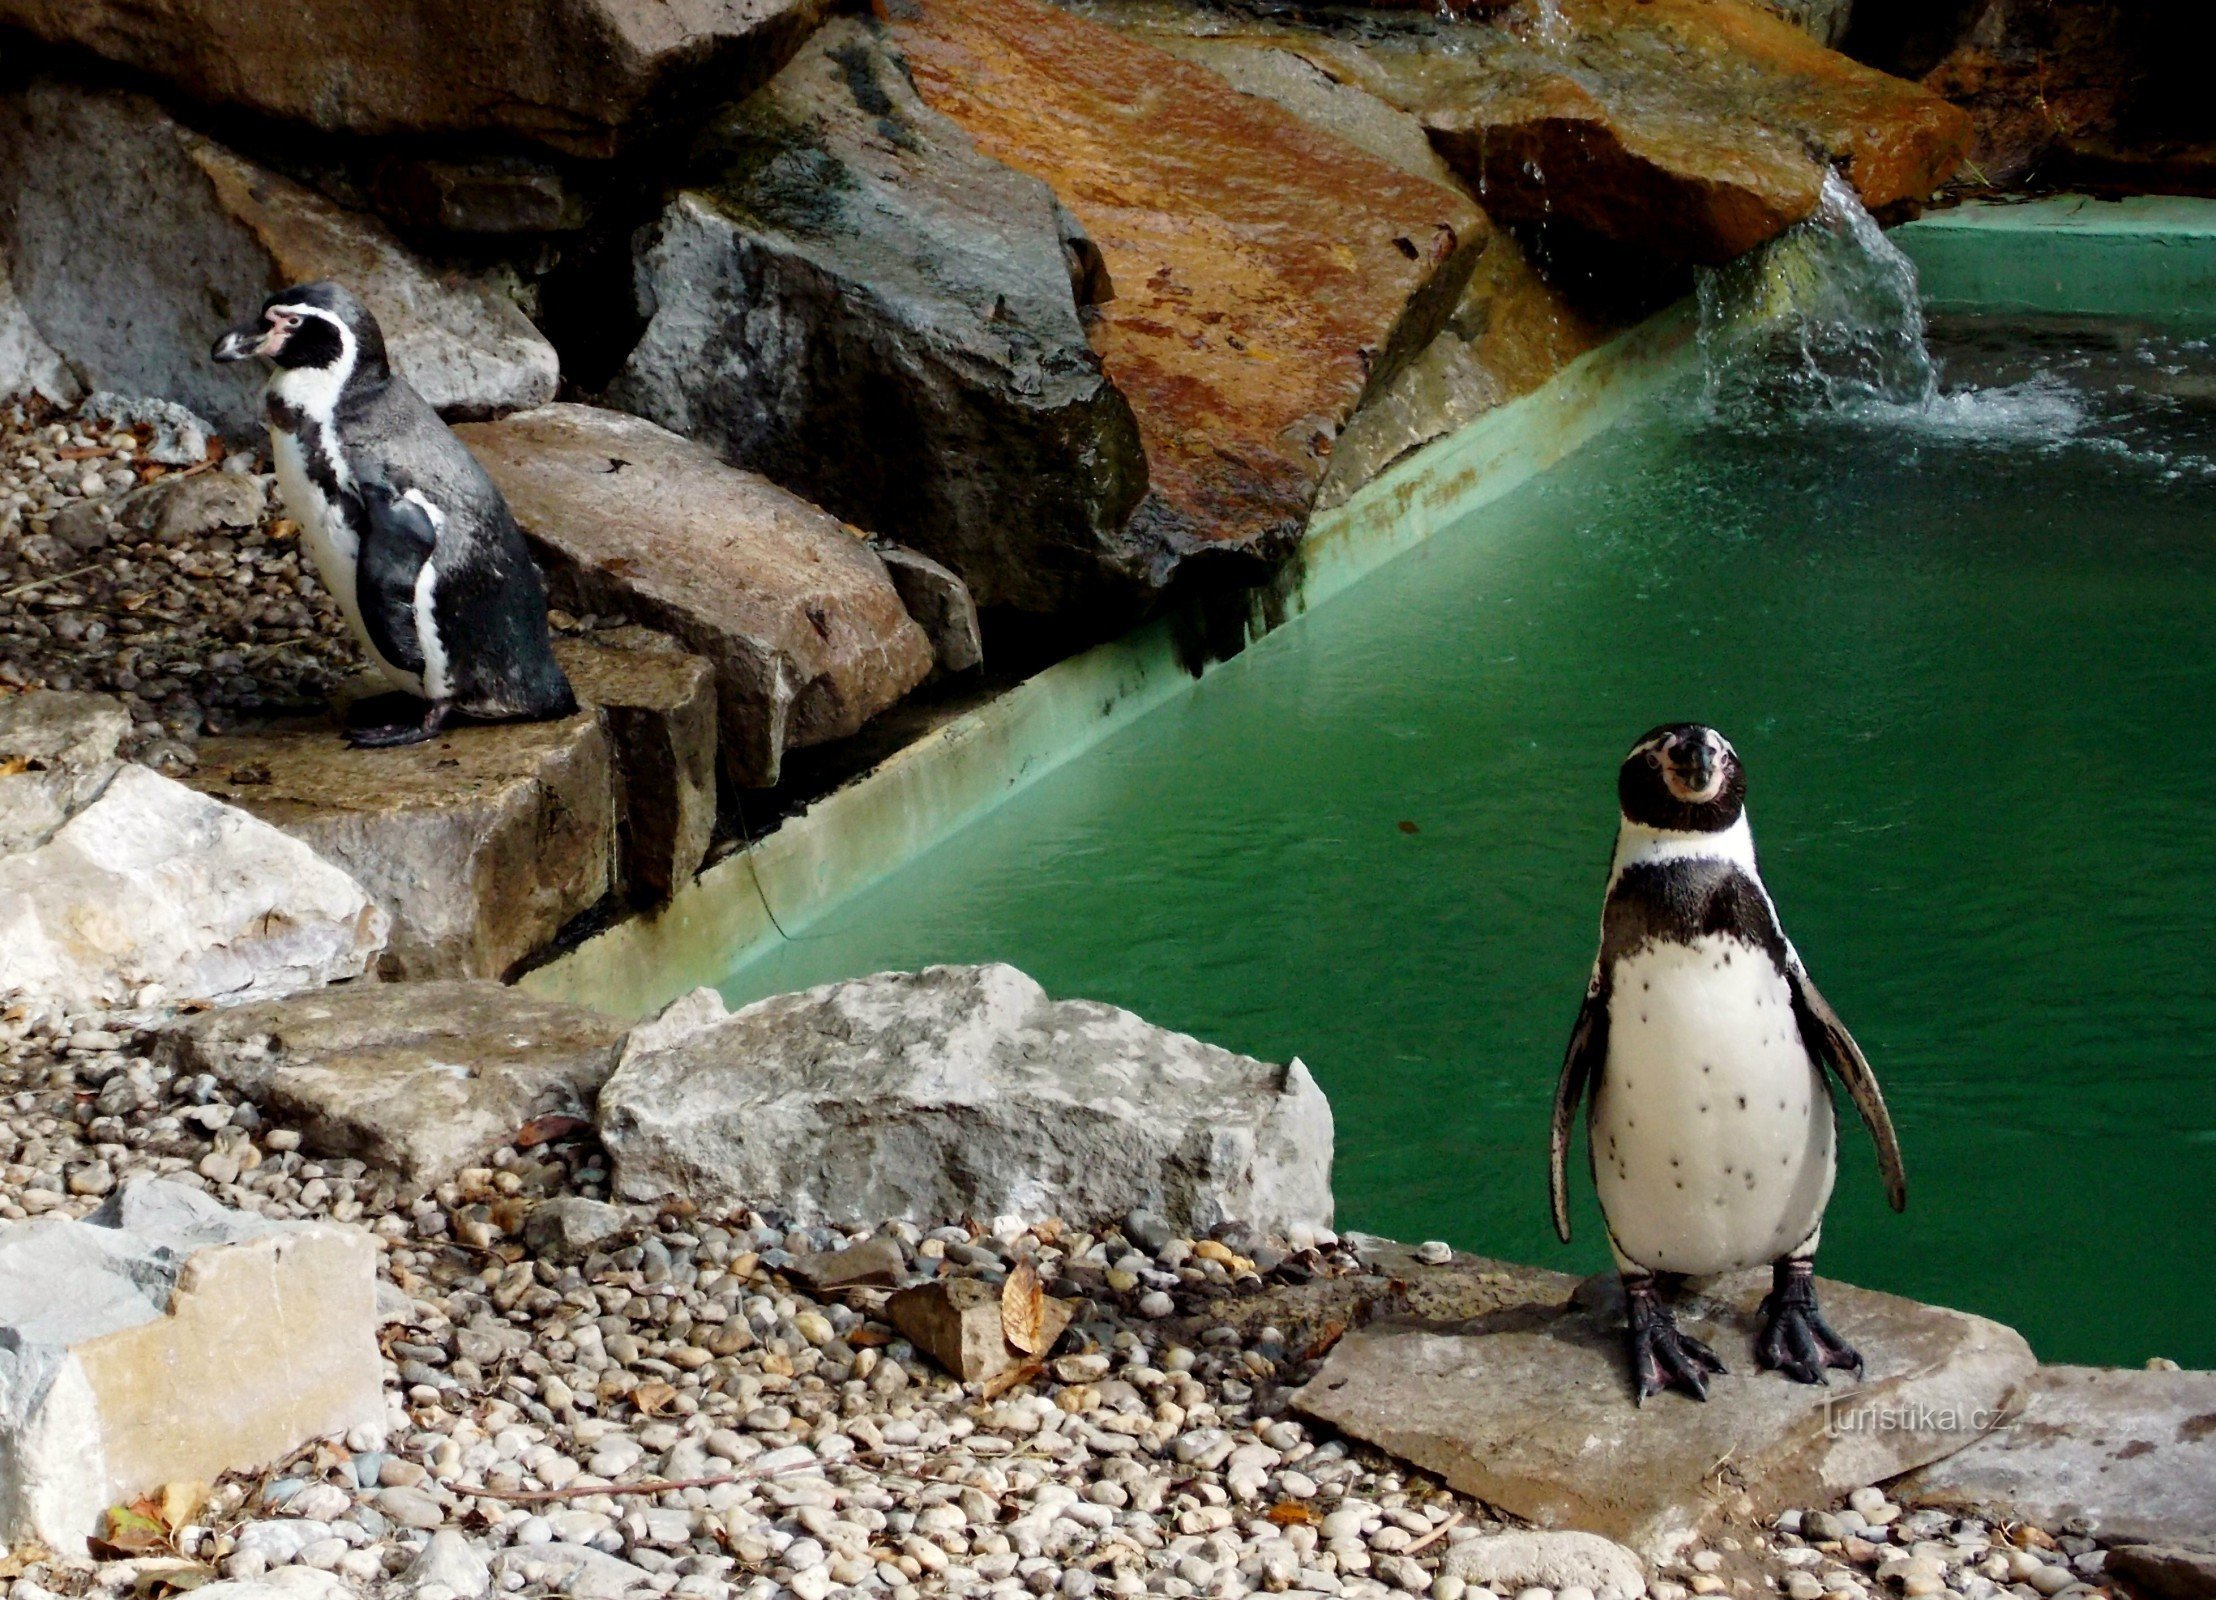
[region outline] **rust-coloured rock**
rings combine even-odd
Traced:
[[[1199,553],[1281,556],[1296,541],[1338,431],[1368,388],[1429,341],[1459,292],[1486,224],[1467,200],[1326,133],[1267,101],[1239,93],[1214,73],[1098,23],[1027,0],[885,0],[884,10],[924,100],[965,128],[983,151],[1048,183],[1097,243],[1116,293],[1097,309],[1092,338],[1110,377],[1130,401],[1147,454],[1151,486],[1132,527],[1160,552],[1161,573]]]
[[[353,750],[330,728],[231,735],[202,741],[198,767],[183,780],[280,828],[347,872],[392,916],[392,932],[377,970],[388,979],[498,977],[549,942],[565,923],[600,900],[612,888],[615,826],[609,747],[597,713],[589,709],[562,722],[458,727],[433,740],[400,749]]]
[[[610,155],[633,124],[652,125],[683,105],[697,87],[730,96],[767,77],[803,41],[828,8],[827,0],[386,0],[295,0],[280,6],[261,0],[0,0],[0,25],[87,50],[175,85],[193,97],[353,135],[489,130],[520,134],[581,156]]]
[[[1873,211],[1923,197],[1954,171],[1968,138],[1968,118],[1932,93],[1830,51],[1791,23],[1739,0],[1560,0],[1567,39],[1549,41],[1516,14],[1483,21],[1403,13],[1302,22],[1188,10],[1151,0],[1113,0],[1108,16],[1145,36],[1206,30],[1219,53],[1233,39],[1293,52],[1330,77],[1416,115],[1436,147],[1497,221],[1561,223],[1670,262],[1720,263],[1736,257],[1811,214],[1826,162],[1839,162]]]
[[[905,609],[879,557],[859,535],[822,510],[650,422],[594,407],[559,404],[458,430],[503,492],[545,570],[555,603],[573,611],[620,615],[673,636],[716,666],[723,773],[733,784],[759,786],[776,782],[784,750],[847,736],[927,677],[934,659],[929,639]]]

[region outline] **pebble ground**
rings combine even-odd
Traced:
[[[413,1202],[355,1160],[320,1160],[206,1077],[178,1077],[155,1062],[145,1013],[77,1019],[20,1005],[0,1015],[0,1218],[85,1213],[126,1177],[160,1174],[262,1215],[356,1222],[382,1241],[387,1435],[318,1446],[270,1473],[223,1482],[157,1557],[99,1562],[20,1550],[0,1559],[16,1600],[148,1593],[161,1560],[277,1583],[306,1600],[369,1592],[442,1600],[476,1592],[765,1600],[956,1595],[1229,1597],[1256,1591],[1367,1600],[1614,1600],[1575,1588],[1497,1597],[1441,1569],[1458,1544],[1503,1526],[1497,1516],[1388,1458],[1314,1431],[1284,1408],[1314,1363],[1274,1326],[1207,1326],[1202,1307],[1294,1279],[1352,1270],[1351,1250],[1329,1236],[1244,1259],[1218,1242],[892,1224],[913,1270],[997,1278],[1023,1253],[1080,1312],[1045,1373],[994,1398],[954,1383],[880,1321],[883,1290],[808,1296],[790,1282],[794,1256],[863,1237],[789,1228],[761,1213],[711,1218],[664,1207],[596,1213],[619,1230],[571,1260],[531,1254],[521,1239],[530,1208],[551,1196],[605,1197],[605,1163],[590,1139],[500,1152],[492,1164]],[[1842,1506],[1729,1529],[1656,1578],[1655,1600],[1782,1594],[1792,1600],[2103,1599],[2100,1549],[2079,1536],[1902,1511],[1872,1488]]]

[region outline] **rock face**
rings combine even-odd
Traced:
[[[385,1414],[374,1308],[377,1250],[367,1231],[326,1224],[278,1224],[226,1209],[183,1185],[135,1178],[85,1221],[38,1220],[0,1229],[0,1541],[39,1540],[61,1554],[81,1553],[107,1507],[172,1482],[201,1481],[274,1462],[305,1441],[358,1428],[381,1431]]]
[[[1232,86],[1212,72],[1102,25],[1029,0],[918,0],[885,9],[923,100],[961,125],[985,153],[1050,184],[1097,244],[1115,295],[1096,308],[1091,337],[1109,376],[1130,402],[1146,452],[1150,489],[1127,530],[1158,585],[1195,557],[1248,569],[1288,552],[1297,539],[1338,431],[1362,397],[1432,337],[1463,285],[1485,220],[1465,199]]]
[[[82,397],[82,385],[25,312],[14,291],[4,250],[0,250],[0,401],[34,394],[56,404],[70,405]]]
[[[2102,1542],[2173,1544],[2206,1541],[2216,1529],[2216,1372],[2124,1370],[2048,1365],[2031,1377],[2022,1416],[1961,1452],[1916,1474],[1897,1487],[1905,1500],[1951,1508],[1999,1510],[2049,1526],[2081,1518]]]
[[[630,1052],[601,1095],[599,1123],[622,1193],[633,1198],[682,1193],[707,1206],[772,1196],[798,1220],[852,1223],[888,1217],[1017,1214],[1088,1223],[1148,1208],[1194,1236],[1231,1219],[1279,1233],[1294,1223],[1329,1224],[1330,1108],[1303,1066],[1274,1067],[1149,1025],[1130,1013],[1087,1001],[1052,1002],[1032,980],[1004,965],[884,974],[761,1001],[651,1052]]]
[[[2207,1600],[2216,1594],[2216,1548],[2195,1548],[2173,1545],[2141,1544],[2110,1549],[2104,1571],[2123,1579],[2136,1591],[2164,1600]]]
[[[599,709],[612,749],[616,774],[618,880],[627,899],[641,910],[660,907],[698,870],[711,843],[716,819],[717,749],[716,688],[712,664],[664,636],[639,627],[603,631],[583,640],[556,640],[555,653],[582,705]]]
[[[396,750],[352,750],[330,729],[231,735],[204,741],[189,784],[252,812],[350,873],[390,918],[391,937],[377,968],[385,978],[496,977],[552,939],[565,923],[597,902],[613,887],[616,822],[609,742],[594,711],[559,722],[455,729],[438,739]]]
[[[863,540],[821,510],[759,477],[725,466],[708,451],[644,420],[586,406],[556,405],[459,432],[503,491],[538,555],[557,603],[571,610],[621,615],[675,637],[715,666],[718,684],[718,723],[726,778],[743,786],[775,783],[784,750],[846,736],[920,682],[931,669],[931,644],[903,607],[882,562]]]
[[[980,620],[973,594],[958,574],[921,553],[887,541],[872,541],[905,607],[931,641],[938,671],[950,674],[981,665],[984,655]]]
[[[589,1116],[595,1093],[612,1070],[626,1025],[599,1012],[536,998],[494,982],[437,982],[358,985],[278,1002],[231,1007],[178,1021],[161,1039],[163,1058],[190,1073],[209,1072],[299,1128],[309,1148],[323,1156],[358,1156],[425,1186],[443,1182],[463,1167],[481,1163],[536,1116]]]
[[[44,337],[96,387],[177,398],[206,416],[237,441],[259,437],[262,373],[251,363],[217,367],[207,357],[215,334],[253,315],[268,292],[292,283],[333,276],[353,287],[380,319],[396,369],[449,415],[489,415],[551,399],[559,375],[556,354],[514,305],[468,277],[434,273],[408,253],[381,225],[253,164],[178,124],[145,97],[39,80],[0,97],[0,248],[10,259],[16,296]]]
[[[342,0],[311,0],[278,12],[246,0],[0,0],[0,22],[54,42],[81,46],[129,68],[171,81],[189,95],[344,134],[510,131],[583,156],[609,155],[634,123],[650,125],[684,104],[691,85],[758,82],[795,48],[826,9],[823,0],[562,0],[522,7],[495,0],[410,0],[367,8]]]
[[[1213,33],[1219,54],[1238,42],[1292,53],[1330,77],[1416,116],[1443,157],[1496,220],[1568,226],[1660,261],[1716,264],[1733,259],[1813,212],[1826,164],[1841,164],[1871,210],[1922,197],[1954,171],[1968,139],[1969,120],[1934,94],[1828,50],[1796,25],[1751,6],[1696,0],[1561,0],[1567,43],[1551,42],[1512,19],[1458,21],[1416,13],[1300,25],[1271,19],[1205,16],[1140,0],[1123,0],[1107,13],[1142,30]]]
[[[1767,1273],[1727,1279],[1708,1295],[1679,1304],[1679,1323],[1714,1345],[1732,1372],[1713,1380],[1709,1402],[1633,1404],[1625,1365],[1620,1294],[1612,1279],[1590,1281],[1570,1305],[1516,1307],[1460,1325],[1381,1321],[1347,1336],[1300,1395],[1298,1409],[1438,1474],[1454,1487],[1544,1527],[1576,1527],[1622,1542],[1652,1561],[1667,1560],[1722,1512],[1709,1490],[1717,1462],[1727,1462],[1762,1514],[1813,1503],[1950,1455],[2007,1414],[2036,1363],[2016,1333],[1984,1319],[1836,1284],[1821,1288],[1827,1319],[1869,1359],[1867,1381],[1818,1393],[1754,1369],[1749,1349]]]
[[[962,128],[921,103],[903,65],[865,21],[831,21],[771,83],[716,121],[695,160],[704,179],[679,193],[642,239],[638,278],[645,332],[609,390],[610,401],[704,443],[872,532],[914,546],[959,572],[982,602],[1046,611],[1144,582],[1145,556],[1123,529],[1146,484],[1146,466],[1129,406],[1104,375],[1079,316],[1095,248],[1045,185],[980,154]]]
[[[116,750],[131,728],[130,714],[119,700],[100,694],[48,691],[32,691],[0,699],[0,856],[34,849],[46,842],[69,818],[97,799],[117,770]]]
[[[35,849],[0,859],[0,994],[32,993],[84,1008],[120,1002],[155,984],[172,1000],[273,995],[363,974],[386,941],[388,917],[350,877],[295,840],[249,815],[137,765],[116,770],[99,794]]]

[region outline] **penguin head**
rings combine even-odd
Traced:
[[[257,356],[267,358],[284,370],[328,373],[341,383],[357,372],[381,371],[385,365],[385,350],[379,325],[366,306],[343,285],[326,281],[293,286],[268,296],[256,318],[224,334],[210,353],[216,362],[233,362]]]
[[[1619,797],[1623,819],[1651,828],[1676,832],[1716,832],[1731,827],[1743,813],[1745,793],[1745,773],[1731,744],[1718,731],[1698,723],[1678,723],[1653,728],[1635,744],[1619,768]]]

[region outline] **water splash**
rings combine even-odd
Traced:
[[[1574,30],[1559,0],[1532,0],[1533,18],[1529,37],[1536,43],[1549,50],[1560,50],[1574,42]]]
[[[1699,337],[1710,407],[1723,415],[1753,407],[1849,411],[1871,403],[1928,410],[1939,397],[1939,374],[1927,345],[1914,264],[1887,238],[1843,176],[1827,170],[1815,214],[1765,246],[1722,268],[1702,270],[1698,275]]]

